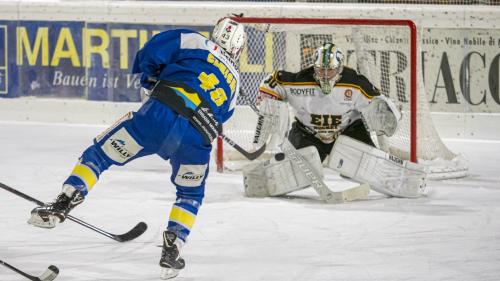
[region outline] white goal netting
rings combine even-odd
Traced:
[[[399,157],[428,165],[431,172],[431,178],[447,178],[464,176],[467,172],[467,163],[463,157],[452,152],[444,145],[433,124],[428,105],[417,61],[417,33],[412,21],[396,20],[374,20],[300,19],[279,19],[243,18],[249,37],[248,44],[240,59],[240,69],[242,80],[242,93],[238,101],[238,107],[230,121],[224,125],[224,133],[242,147],[250,151],[254,149],[253,140],[258,117],[248,105],[254,103],[258,93],[257,89],[262,79],[274,70],[283,69],[289,71],[297,71],[312,64],[312,57],[316,48],[326,42],[333,42],[341,48],[346,56],[346,65],[367,76],[373,84],[379,88],[383,94],[391,98],[400,106],[403,116],[396,134],[390,138],[374,138],[381,148]],[[223,145],[222,157],[219,153],[219,164],[231,169],[239,166],[243,158],[228,145]],[[276,144],[270,144],[267,152],[272,153],[277,150]]]

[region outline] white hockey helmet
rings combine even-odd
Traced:
[[[322,90],[324,94],[329,94],[336,83],[341,77],[341,74],[343,70],[344,61],[344,57],[342,52],[335,44],[331,43],[325,43],[317,49],[315,53],[314,62],[314,75],[315,79],[319,82]]]
[[[242,24],[235,21],[230,18],[226,17],[219,20],[215,26],[212,35],[212,40],[230,54],[231,58],[235,61],[239,58],[239,56],[245,45],[246,41],[246,34],[244,28]]]

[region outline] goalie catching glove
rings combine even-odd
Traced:
[[[382,95],[374,97],[369,105],[363,108],[359,109],[359,111],[361,114],[363,122],[365,125],[367,130],[376,132],[377,136],[383,134],[390,137],[394,134],[397,128],[398,123],[402,116],[400,112],[396,106],[393,101]]]

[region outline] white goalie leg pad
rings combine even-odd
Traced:
[[[267,178],[264,176],[265,172],[265,168],[264,166],[266,161],[256,160],[251,163],[243,167],[242,171],[243,175],[245,194],[245,196],[250,197],[268,197],[269,193],[267,187]]]
[[[278,196],[309,187],[311,184],[310,180],[300,172],[300,168],[282,153],[278,153],[272,159],[265,161],[256,161],[244,167],[243,170],[245,190],[245,195],[249,197],[255,197]],[[297,150],[307,160],[318,174],[323,178],[323,173],[321,161],[318,152],[315,147],[311,146]]]
[[[336,141],[329,158],[328,166],[341,174],[361,183],[368,183],[373,190],[390,196],[412,198],[421,196],[425,192],[427,173],[425,166],[414,163],[404,160],[371,146],[346,136],[340,136]]]

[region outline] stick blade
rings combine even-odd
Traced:
[[[147,224],[143,222],[139,222],[136,226],[126,233],[120,235],[116,235],[115,237],[116,239],[115,240],[119,242],[126,242],[134,239],[138,237],[144,233],[147,229],[148,228]]]
[[[370,185],[365,183],[358,186],[342,191],[343,199],[346,202],[350,202],[350,201],[367,199],[370,191]]]
[[[50,265],[47,269],[39,278],[39,280],[44,281],[51,281],[55,279],[58,275],[59,274],[59,270],[56,266],[52,265]]]
[[[257,150],[249,154],[248,154],[247,158],[250,160],[254,160],[264,153],[266,149],[266,144],[265,144]]]
[[[354,187],[349,188],[345,190],[337,192],[332,192],[330,198],[326,200],[329,203],[337,204],[347,202],[351,202],[351,201],[367,199],[370,191],[370,185],[365,183]]]

